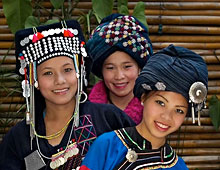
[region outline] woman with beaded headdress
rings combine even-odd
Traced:
[[[149,59],[135,82],[134,92],[135,96],[139,98],[143,104],[144,108],[143,113],[143,118],[140,124],[134,127],[128,127],[106,133],[98,137],[90,148],[81,166],[80,170],[130,170],[151,169],[184,170],[189,170],[182,158],[178,156],[172,148],[166,141],[166,137],[177,130],[183,122],[186,115],[191,113],[193,118],[193,123],[195,120],[195,113],[198,113],[198,122],[200,125],[199,112],[205,105],[205,100],[207,95],[208,79],[208,74],[207,67],[201,56],[185,48],[171,45],[156,53]]]
[[[140,122],[142,117],[143,107],[140,102],[138,98],[134,97],[133,90],[135,81],[140,71],[146,62],[152,54],[152,45],[148,33],[148,29],[142,23],[132,16],[126,16],[118,14],[112,14],[102,20],[100,24],[94,31],[87,43],[88,52],[93,60],[92,72],[98,77],[103,79],[94,85],[89,95],[89,101],[97,103],[109,103],[113,104],[122,110],[132,118],[136,123]]]
[[[134,125],[134,122],[118,108],[111,105],[96,104],[86,101],[87,98],[83,88],[87,83],[88,70],[86,66],[90,64],[85,47],[84,38],[78,22],[74,20],[31,28],[18,31],[15,36],[16,47],[17,69],[24,79],[22,82],[23,95],[26,100],[26,119],[16,124],[6,135],[0,145],[0,170],[21,170],[25,169],[29,170],[46,169],[62,169],[69,170],[76,169],[80,165],[82,158],[85,154],[93,141],[97,136],[105,132],[124,127]]]

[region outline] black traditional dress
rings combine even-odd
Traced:
[[[41,169],[47,170],[52,169],[61,169],[70,170],[75,169],[80,166],[82,158],[87,152],[91,144],[97,136],[105,132],[112,131],[112,130],[134,125],[134,122],[123,112],[119,109],[109,104],[96,104],[89,102],[85,102],[87,103],[80,104],[80,120],[79,127],[74,127],[72,131],[72,121],[67,129],[63,138],[59,145],[53,146],[48,143],[48,140],[40,138],[34,138],[33,142],[32,151],[30,144],[30,128],[26,124],[24,120],[14,126],[4,138],[0,146],[0,170],[23,170],[27,169],[27,160],[24,159],[28,157],[31,162],[28,166],[32,166],[33,163],[33,169],[29,167],[29,169],[34,170],[38,166],[44,162],[46,164]],[[43,114],[36,119],[36,130],[38,134],[44,135],[46,134],[44,121]],[[39,152],[50,159],[42,157],[37,157]]]

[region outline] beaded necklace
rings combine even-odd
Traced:
[[[73,115],[63,128],[57,132],[53,134],[47,136],[43,136],[38,134],[37,133],[35,129],[35,127],[32,121],[31,124],[34,132],[34,136],[35,135],[40,138],[43,138],[48,140],[56,138],[60,136],[67,128],[69,124],[74,117],[74,115]]]

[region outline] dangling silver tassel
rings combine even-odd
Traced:
[[[201,125],[200,118],[200,110],[202,109],[203,105],[203,104],[205,101],[207,94],[207,89],[205,85],[201,82],[196,82],[192,84],[190,88],[189,93],[190,102],[192,105],[192,115],[193,125],[195,122],[195,107],[197,107],[196,109],[198,110],[196,110],[198,113],[198,123],[199,127]]]
[[[74,114],[74,126],[77,127],[79,126],[79,97],[77,94],[76,101],[76,102]]]
[[[77,76],[77,80],[78,86],[76,97],[76,101],[74,115],[74,126],[77,127],[79,126],[79,104],[81,95],[80,94],[80,78],[81,77]]]
[[[192,102],[191,112],[192,114],[192,121],[194,125],[195,123],[195,112],[194,107]]]
[[[35,97],[34,92],[34,87],[32,84],[30,90],[31,90],[30,105],[30,117],[32,124],[36,125],[35,124],[35,104],[34,95]],[[35,137],[34,132],[32,125],[30,125],[30,131],[31,145],[31,149],[32,151],[32,146],[33,138]]]
[[[198,126],[201,126],[200,115],[201,117],[200,113],[201,114],[199,109],[198,114]]]
[[[23,97],[25,97],[26,103],[26,124],[30,124],[30,108],[29,104],[30,90],[29,84],[28,80],[23,80],[21,84],[22,85],[23,93]]]
[[[36,81],[36,64],[32,63],[30,63],[29,66],[30,71],[29,71],[30,87],[30,122],[31,122],[30,126],[30,130],[31,146],[31,151],[32,149],[32,145],[33,147],[32,143],[35,136],[33,127],[31,126],[34,125],[35,125],[35,98],[34,87],[35,89],[34,84],[35,79]]]
[[[28,96],[30,95],[30,89],[29,86],[28,88],[29,84],[25,84],[25,87],[24,92],[25,90],[24,94],[23,94],[26,100],[26,124],[30,125],[31,120],[30,109]],[[29,95],[27,94],[28,92],[29,94]]]

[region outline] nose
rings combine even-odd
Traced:
[[[64,77],[61,73],[57,73],[56,75],[55,84],[57,85],[64,84],[66,82],[65,75]]]
[[[115,79],[118,80],[123,79],[125,76],[124,71],[121,69],[117,69],[115,73]]]
[[[171,121],[172,119],[172,111],[167,110],[162,113],[161,114],[161,118],[166,121]]]

